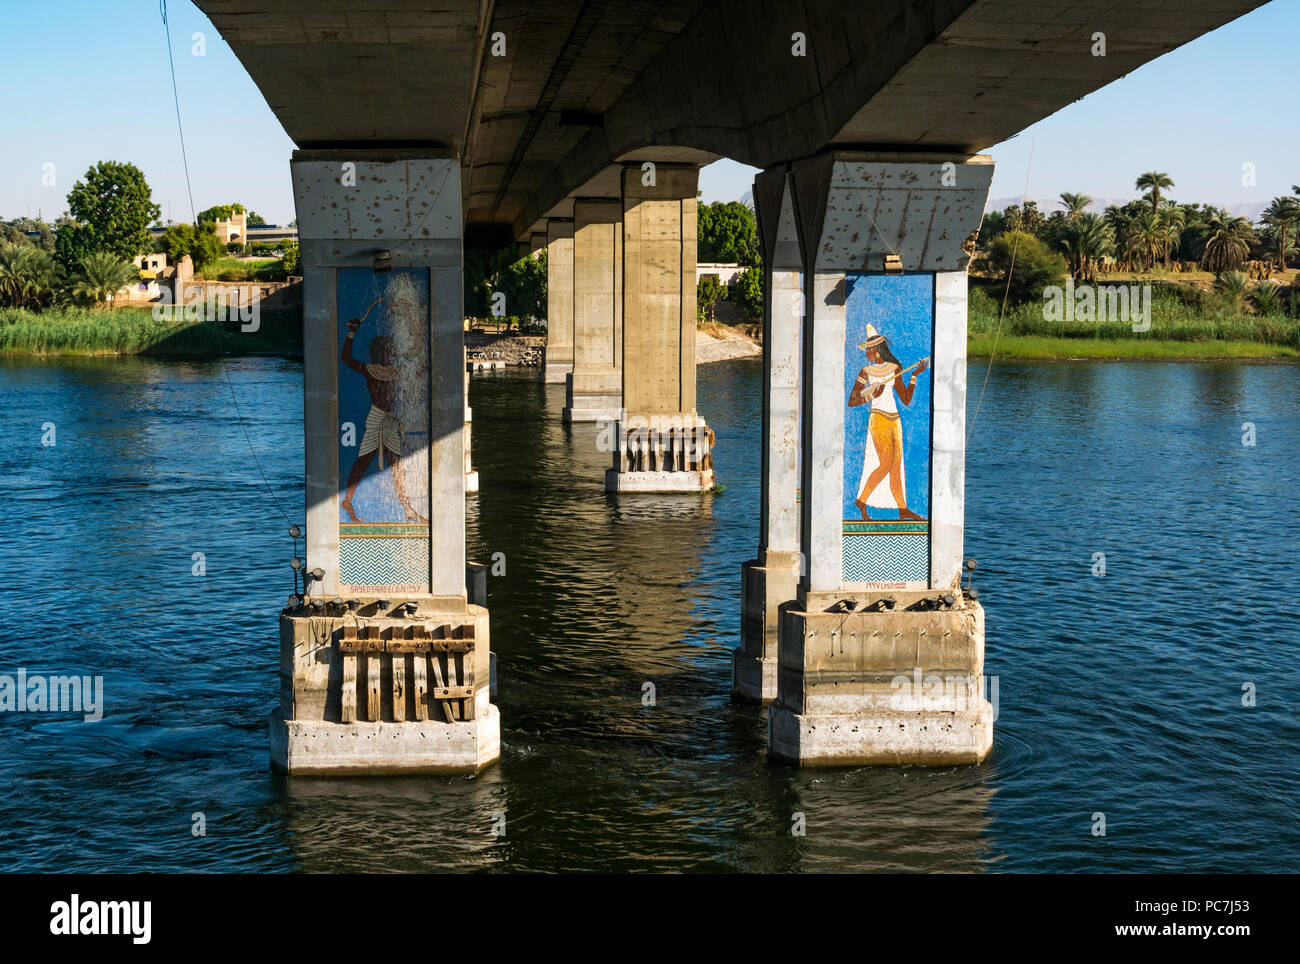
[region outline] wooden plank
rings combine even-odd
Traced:
[[[471,651],[462,658],[460,682],[468,691],[468,696],[462,705],[463,710],[461,718],[465,720],[473,720],[476,715],[476,683],[474,669],[474,658]]]
[[[456,700],[473,698],[473,686],[467,686],[457,685],[455,686],[447,686],[437,687],[431,691],[434,698],[442,700]]]
[[[372,722],[381,722],[381,672],[380,657],[377,652],[366,655],[367,677],[367,719]]]
[[[473,649],[473,640],[461,639],[448,639],[444,640],[433,640],[428,643],[431,651],[437,653],[462,653],[467,652]]]
[[[428,715],[427,710],[428,688],[427,683],[427,669],[428,657],[423,654],[416,654],[413,658],[413,685],[415,712],[415,720],[420,721],[425,721]]]
[[[341,698],[341,720],[345,723],[351,723],[356,721],[357,700],[356,693],[357,659],[355,655],[343,654],[343,678]]]
[[[392,667],[392,684],[393,718],[395,722],[404,722],[406,718],[406,665],[407,657],[402,654],[396,654],[391,657]]]
[[[444,675],[442,665],[442,658],[437,652],[430,655],[430,664],[434,672],[436,688],[445,688],[449,682]],[[455,722],[449,703],[442,700],[438,700],[447,722]],[[449,661],[455,658],[448,656]]]

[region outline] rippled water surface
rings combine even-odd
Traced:
[[[70,714],[0,715],[0,857],[6,870],[390,870],[1107,871],[1300,870],[1297,629],[1300,624],[1300,368],[1155,364],[996,365],[968,454],[967,543],[988,615],[987,670],[999,678],[995,753],[980,767],[800,771],[765,760],[763,711],[729,702],[730,655],[739,634],[740,565],[757,549],[760,366],[751,360],[700,366],[699,405],[717,431],[720,495],[607,497],[595,427],[562,425],[563,387],[541,386],[522,372],[474,377],[474,454],[483,493],[468,500],[471,558],[505,553],[506,574],[488,580],[505,749],[501,763],[475,778],[285,779],[268,772],[266,720],[276,698],[277,612],[291,589],[287,528],[250,455],[221,365],[111,361],[0,362],[5,506],[0,521],[0,672],[103,674],[105,719],[89,724]],[[296,522],[301,519],[301,367],[279,359],[232,360],[230,378],[272,490]],[[805,814],[807,836],[790,835],[793,813]],[[191,835],[194,813],[206,815],[206,837]],[[1093,813],[1105,813],[1106,837],[1092,835]],[[1254,684],[1257,706],[1242,707],[1243,684]],[[1256,446],[1241,444],[1245,422],[1255,425]],[[656,706],[642,705],[645,682],[655,684]],[[203,552],[207,575],[193,576],[195,552]],[[1105,577],[1093,576],[1095,553],[1105,553]],[[972,406],[985,373],[971,369]],[[49,422],[57,445],[40,444]],[[504,812],[506,836],[490,833]]]

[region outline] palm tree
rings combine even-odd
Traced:
[[[1219,278],[1226,272],[1233,272],[1244,262],[1249,252],[1249,243],[1254,233],[1247,218],[1216,215],[1209,222],[1211,234],[1206,243],[1201,262]]]
[[[1173,247],[1177,245],[1183,228],[1186,223],[1186,214],[1182,209],[1176,206],[1168,206],[1158,216],[1164,251],[1164,260],[1166,272],[1170,267],[1170,258]]]
[[[1138,190],[1147,190],[1151,192],[1153,212],[1158,212],[1161,190],[1174,187],[1174,182],[1167,173],[1153,171],[1142,174],[1136,179],[1135,186]]]
[[[1300,199],[1291,197],[1280,196],[1274,198],[1261,215],[1261,222],[1272,228],[1277,237],[1277,246],[1281,271],[1286,271],[1286,255],[1289,249],[1288,235],[1300,230]]]
[[[1060,247],[1066,256],[1072,278],[1090,282],[1096,280],[1098,264],[1102,258],[1112,253],[1115,249],[1114,233],[1103,217],[1096,214],[1080,214],[1077,219],[1067,224],[1062,232]]]
[[[1244,272],[1233,270],[1220,275],[1216,281],[1216,287],[1231,307],[1239,309],[1249,288],[1249,280]]]
[[[1282,285],[1272,280],[1266,280],[1258,283],[1255,287],[1254,296],[1257,308],[1263,314],[1271,314],[1279,307]]]
[[[54,264],[47,252],[24,241],[19,244],[0,244],[0,301],[15,307],[38,306],[52,290],[54,279]]]
[[[1136,257],[1142,260],[1145,272],[1150,272],[1155,260],[1159,257],[1164,249],[1165,234],[1159,218],[1154,210],[1144,212],[1133,218],[1128,226],[1127,239],[1127,254],[1131,257]]]
[[[1062,192],[1059,199],[1066,209],[1065,213],[1068,220],[1073,221],[1083,214],[1086,208],[1091,204],[1093,199],[1086,194],[1078,193]]]
[[[111,303],[114,295],[121,289],[139,278],[138,270],[130,263],[119,260],[112,252],[99,251],[86,255],[81,261],[81,272],[74,284],[74,289],[78,295],[92,298],[97,307],[101,301]]]

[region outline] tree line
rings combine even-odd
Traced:
[[[1297,253],[1296,240],[1300,233],[1300,185],[1292,186],[1293,194],[1273,198],[1262,212],[1259,225],[1214,205],[1172,201],[1167,194],[1176,184],[1167,172],[1152,171],[1141,174],[1134,183],[1144,196],[1122,205],[1110,204],[1101,214],[1087,211],[1093,200],[1087,194],[1066,192],[1060,194],[1061,209],[1045,217],[1033,200],[985,215],[979,234],[977,267],[1006,282],[1011,299],[1021,301],[1038,296],[1044,287],[1068,275],[1078,281],[1093,282],[1104,272],[1153,274],[1158,268],[1169,274],[1201,270],[1214,274],[1219,290],[1242,291],[1253,277],[1257,307],[1280,305],[1281,285],[1271,278],[1276,272],[1285,275]]]
[[[161,208],[155,202],[142,170],[128,162],[102,161],[92,165],[67,194],[67,212],[51,225],[39,219],[22,218],[0,223],[0,306],[33,309],[111,303],[114,293],[140,280],[133,258],[157,251],[165,253],[173,264],[188,255],[200,274],[230,253],[246,251],[244,242],[223,246],[215,231],[216,221],[246,212],[248,225],[266,224],[263,218],[238,203],[212,206],[197,215],[197,224],[172,224],[156,239],[149,225],[160,224]],[[297,245],[285,245],[278,274],[297,273]]]

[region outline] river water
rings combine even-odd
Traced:
[[[227,871],[622,870],[699,871],[1300,871],[1300,728],[1296,715],[1300,681],[1299,367],[1156,364],[995,365],[990,376],[968,457],[967,543],[988,617],[987,671],[998,678],[995,752],[979,767],[800,770],[765,760],[763,711],[729,702],[730,657],[739,633],[740,566],[757,548],[760,368],[753,359],[700,366],[699,405],[718,433],[719,495],[606,497],[595,427],[561,424],[562,388],[540,386],[523,372],[474,376],[474,453],[483,491],[468,502],[471,559],[504,553],[506,573],[488,579],[504,746],[502,761],[476,778],[286,779],[268,772],[266,719],[277,697],[277,614],[292,587],[287,527],[250,454],[221,363],[0,361],[5,505],[0,521],[0,674],[73,673],[104,676],[104,719],[89,724],[74,714],[0,714],[0,866],[7,870]],[[252,358],[227,363],[243,419],[276,499],[301,521],[302,368],[292,361]],[[983,363],[970,367],[972,407],[985,375]],[[655,706],[642,705],[644,683],[655,684]],[[790,833],[799,813],[807,834]]]

